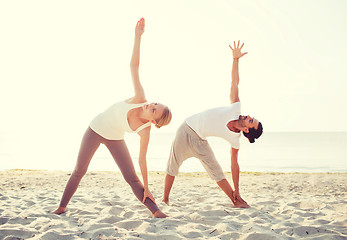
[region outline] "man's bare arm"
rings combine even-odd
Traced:
[[[238,156],[238,151],[240,150],[233,148],[231,148],[231,169],[232,177],[234,185],[234,191],[237,193],[239,193],[239,173]]]
[[[235,190],[234,191],[234,200],[235,198],[234,206],[237,207],[244,208],[248,208],[249,206],[246,201],[243,200],[240,195],[239,190],[239,175],[240,171],[238,161],[238,151],[240,150],[233,148],[231,148],[231,167],[232,177],[234,185]]]
[[[238,41],[237,47],[235,42],[234,40],[234,48],[232,48],[229,44],[229,46],[233,53],[233,61],[231,79],[232,79],[231,86],[230,95],[230,99],[231,103],[239,102],[239,87],[238,89],[239,81],[239,59],[246,54],[247,54],[247,52],[243,53],[241,53],[241,50],[244,45],[244,43],[243,43],[240,48],[240,41]]]

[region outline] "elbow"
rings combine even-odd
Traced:
[[[234,167],[238,165],[238,161],[233,159],[232,158],[231,163],[232,168],[234,165]]]
[[[231,104],[237,102],[238,98],[233,95],[235,94],[230,94],[230,102]]]
[[[238,149],[236,149],[232,148],[231,153],[231,167],[234,168],[238,166]]]
[[[139,165],[145,165],[146,163],[146,158],[144,157],[140,157],[138,161]]]
[[[139,67],[139,63],[133,62],[132,63],[131,61],[130,66],[131,71],[138,71]]]
[[[235,162],[231,162],[231,170],[232,172],[237,171],[239,171],[239,166],[237,161]]]

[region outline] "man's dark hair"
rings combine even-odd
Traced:
[[[254,143],[255,141],[255,139],[257,139],[261,136],[263,132],[263,128],[261,122],[259,122],[258,127],[257,129],[253,128],[250,128],[248,133],[247,133],[243,131],[243,135],[247,138],[248,138],[248,139],[250,143]]]

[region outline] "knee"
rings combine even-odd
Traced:
[[[83,169],[75,169],[72,174],[72,176],[77,178],[81,178],[85,175],[87,171]]]
[[[135,184],[141,183],[140,182],[139,178],[135,175],[136,176],[124,176],[125,181],[131,186]]]

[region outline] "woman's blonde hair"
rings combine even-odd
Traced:
[[[165,107],[162,114],[160,118],[156,119],[156,122],[155,127],[159,128],[161,127],[169,124],[172,118],[172,114],[170,109],[166,106]]]

